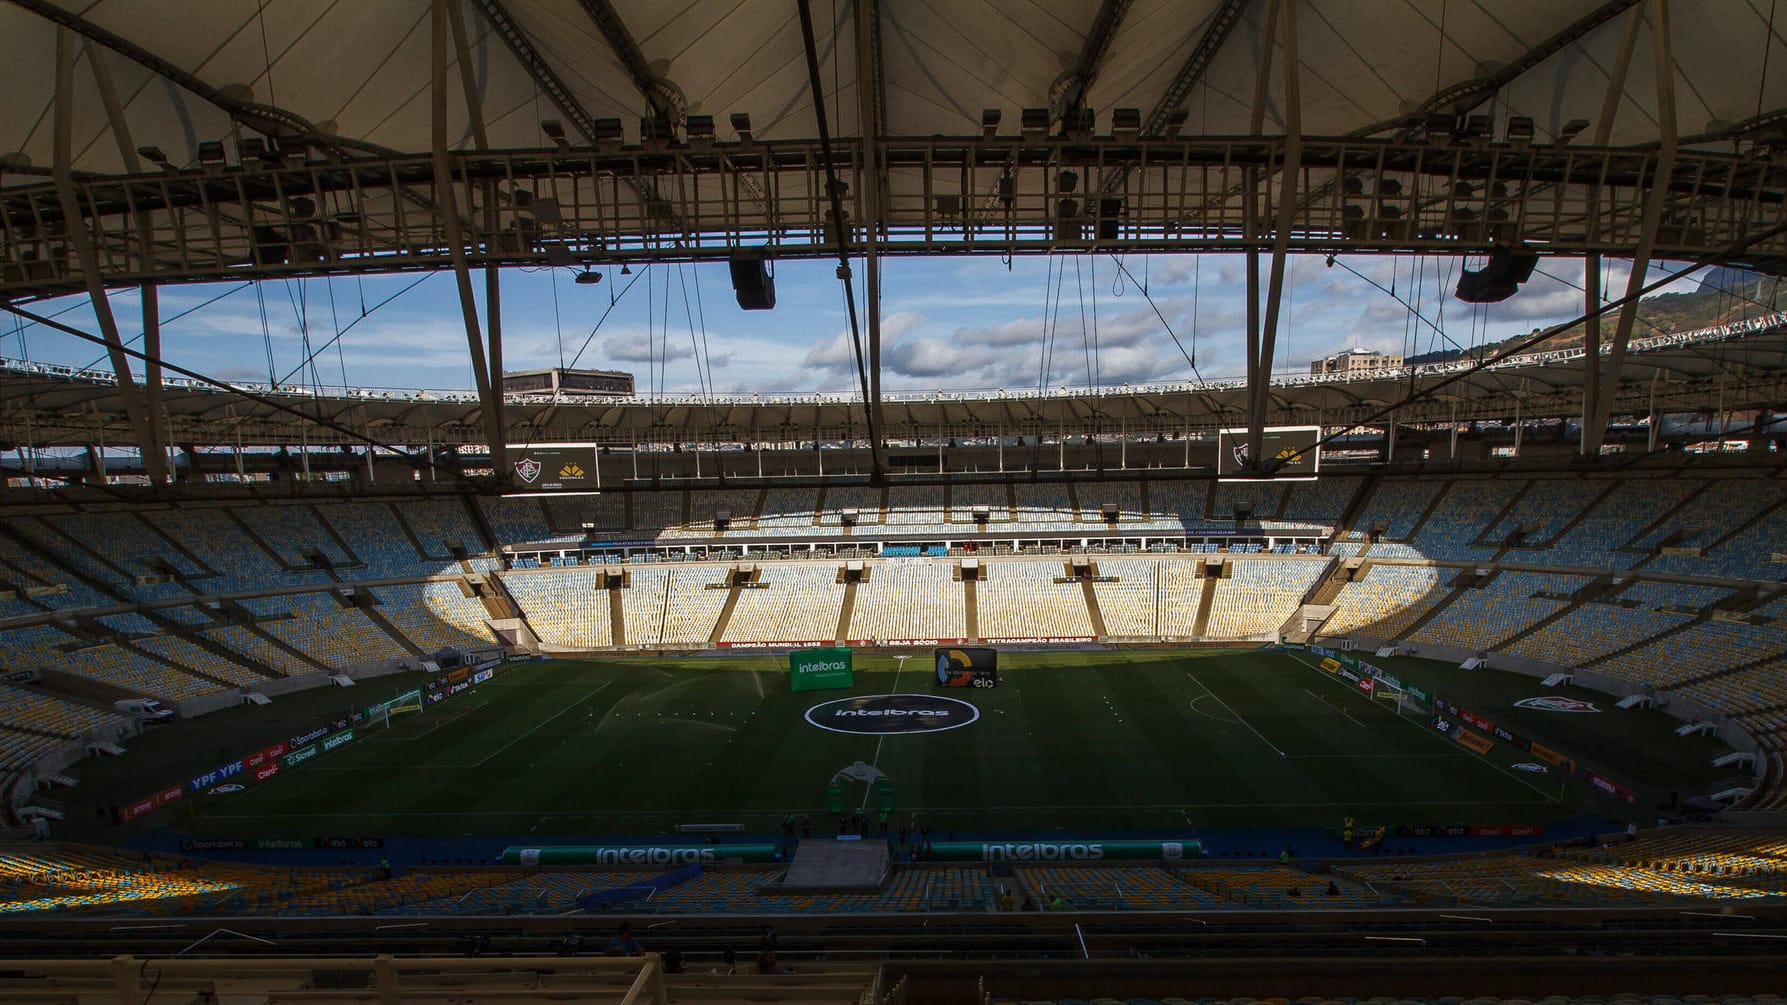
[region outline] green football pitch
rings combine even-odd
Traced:
[[[828,780],[858,760],[875,766],[893,781],[896,823],[918,816],[937,832],[998,830],[1087,833],[1139,829],[1334,826],[1349,815],[1365,824],[1542,823],[1593,808],[1609,816],[1654,817],[1659,802],[1704,791],[1722,776],[1707,764],[1719,748],[1712,739],[1676,737],[1662,714],[1614,710],[1603,695],[1543,687],[1530,678],[1413,660],[1384,660],[1387,669],[1638,789],[1636,808],[1600,796],[1578,778],[1531,771],[1532,754],[1503,743],[1480,755],[1431,730],[1424,715],[1403,712],[1318,668],[1311,654],[1261,651],[1002,653],[997,689],[938,689],[926,650],[900,668],[892,656],[858,654],[854,689],[790,693],[785,659],[535,661],[511,664],[492,681],[427,711],[357,731],[357,740],[237,793],[196,795],[126,828],[103,824],[104,807],[125,803],[417,682],[390,677],[244,707],[153,731],[131,741],[129,757],[84,762],[63,835],[122,841],[142,827],[165,826],[207,836],[258,837],[528,835],[534,838],[668,834],[680,824],[740,824],[748,831],[775,832],[785,812],[809,813],[816,834],[835,827],[825,805]],[[978,719],[948,731],[877,736],[827,731],[806,721],[808,708],[840,697],[913,692],[946,694],[974,705]],[[1519,699],[1564,693],[1596,702],[1599,713],[1562,713],[1516,707]],[[853,807],[869,796],[860,784],[847,792]]]

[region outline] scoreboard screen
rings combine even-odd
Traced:
[[[523,491],[582,491],[596,488],[595,467],[598,458],[594,447],[571,445],[510,445],[515,487]]]
[[[997,651],[989,647],[940,647],[935,650],[936,679],[939,687],[961,687],[992,688],[997,686]]]
[[[1270,477],[1278,479],[1313,479],[1317,476],[1320,452],[1318,444],[1321,437],[1321,427],[1268,427],[1262,431],[1260,464]],[[1222,429],[1218,435],[1217,472],[1219,479],[1247,479],[1256,466],[1251,463],[1247,429]]]

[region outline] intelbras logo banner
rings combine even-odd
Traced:
[[[843,646],[801,650],[790,653],[789,660],[791,690],[797,692],[806,690],[848,688],[853,686],[853,669],[852,650]]]
[[[946,731],[968,725],[978,720],[979,710],[967,702],[956,699],[924,694],[885,694],[840,699],[813,706],[806,711],[805,718],[812,725],[834,732],[867,735],[904,734]]]

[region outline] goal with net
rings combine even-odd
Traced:
[[[410,714],[420,714],[425,707],[421,689],[415,689],[368,708],[367,713],[368,718],[388,728],[393,721]]]

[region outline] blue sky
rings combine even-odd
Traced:
[[[889,390],[1033,389],[1095,382],[1106,385],[1188,379],[1192,373],[1184,355],[1195,347],[1197,369],[1205,379],[1240,375],[1245,369],[1243,259],[1234,255],[1126,256],[1077,254],[1047,257],[889,258],[883,268],[883,384]],[[830,260],[777,265],[778,307],[751,313],[737,308],[725,264],[643,266],[628,277],[611,268],[600,285],[577,285],[572,270],[508,270],[503,285],[506,369],[567,364],[635,372],[640,390],[733,392],[850,391],[856,382],[841,288]],[[452,274],[179,286],[162,289],[165,358],[220,379],[293,382],[364,387],[463,389],[473,385]],[[1332,268],[1319,256],[1297,256],[1289,266],[1275,369],[1307,372],[1308,360],[1353,346],[1408,353],[1494,341],[1581,314],[1581,260],[1543,260],[1538,274],[1509,302],[1476,309],[1450,296],[1463,259],[1351,256]],[[71,365],[99,364],[104,353],[71,337],[9,318],[0,321],[0,356]],[[90,333],[99,330],[83,297],[35,305]],[[130,289],[113,295],[113,309],[127,338],[141,331],[139,296]],[[1623,293],[1626,263],[1609,262],[1605,289]],[[302,361],[345,329],[345,334],[315,356],[314,373]],[[1444,340],[1402,301],[1446,333]],[[1346,267],[1397,293],[1395,299]],[[1184,346],[1175,345],[1156,307]]]

